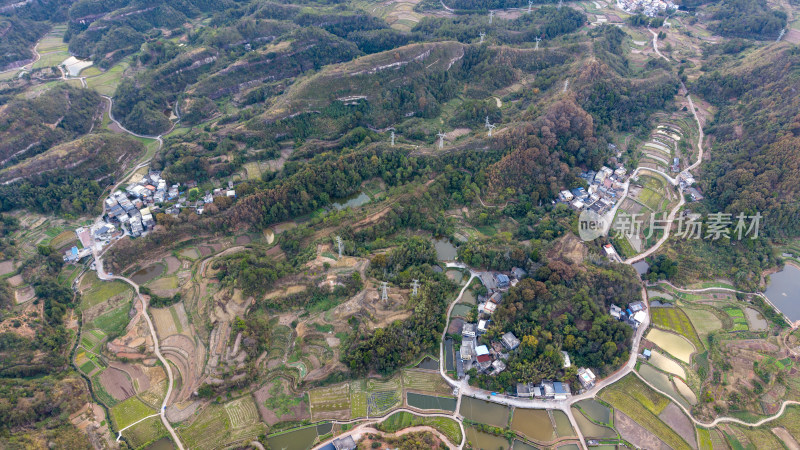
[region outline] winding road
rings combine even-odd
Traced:
[[[184,448],[179,437],[169,422],[166,416],[166,410],[175,382],[175,378],[170,364],[160,351],[159,340],[155,328],[147,310],[149,304],[141,294],[139,285],[126,277],[106,273],[103,267],[102,254],[110,248],[116,240],[104,248],[102,253],[98,251],[96,246],[92,245],[92,253],[94,258],[96,271],[98,278],[105,281],[117,280],[125,282],[133,287],[142,306],[142,314],[148,326],[153,342],[153,351],[165,369],[168,378],[167,391],[158,413],[141,419],[120,430],[116,440],[120,439],[124,430],[138,423],[151,417],[159,416],[163,424],[170,434],[175,444],[179,450],[183,450]],[[159,150],[163,147],[163,135],[151,136],[139,135],[128,130],[119,123],[111,114],[113,98],[106,96],[101,96],[108,101],[108,117],[123,131],[137,137],[148,138],[158,140]],[[151,157],[138,163],[128,174],[142,167],[149,165]],[[129,175],[125,175],[112,187],[111,192],[115,191]],[[101,222],[106,210],[106,205],[103,201],[103,212],[94,222]],[[168,133],[173,129],[178,122],[174,122]]]

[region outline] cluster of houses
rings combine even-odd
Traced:
[[[516,390],[517,397],[537,398],[544,399],[564,400],[571,395],[570,387],[569,383],[549,380],[542,380],[539,384],[529,383],[517,383]],[[594,386],[597,378],[590,368],[579,368],[577,372],[577,379],[580,384],[582,389],[588,389]],[[572,366],[568,353],[562,350],[563,367],[568,368]]]
[[[476,323],[464,323],[461,332],[462,341],[460,348],[456,353],[457,371],[459,378],[464,377],[464,373],[474,368],[481,372],[492,375],[496,375],[505,370],[506,366],[505,362],[509,356],[508,352],[517,348],[520,342],[511,332],[505,333],[499,342],[494,342],[490,345],[478,345],[478,337],[487,331],[488,327],[491,323],[491,316],[500,304],[503,295],[511,286],[515,286],[526,274],[525,270],[518,268],[513,268],[510,275],[501,273],[483,272],[479,277],[482,283],[487,289],[487,295],[478,296],[478,317]]]
[[[609,314],[614,318],[620,321],[624,321],[636,329],[647,320],[646,306],[645,303],[641,301],[637,301],[629,304],[625,310],[614,304],[610,305]]]
[[[174,184],[168,187],[165,179],[161,178],[160,172],[152,171],[146,175],[134,174],[125,190],[113,193],[105,200],[106,226],[113,228],[118,225],[121,232],[137,238],[146,233],[154,227],[156,223],[154,213],[161,210],[165,203],[173,202],[163,211],[167,214],[177,215],[185,207],[194,209],[197,214],[203,214],[205,205],[213,202],[217,196],[237,197],[231,181],[228,185],[228,189],[218,188],[208,193],[201,199],[190,203],[183,195],[181,184]],[[188,183],[184,188],[191,188],[196,187],[196,183]],[[94,239],[103,240],[98,235]]]
[[[158,204],[178,197],[179,185],[173,185],[168,190],[166,180],[162,179],[159,172],[151,172],[145,176],[136,173],[132,178],[131,182],[124,190],[113,193],[105,200],[106,219],[109,226],[119,225],[122,230],[127,232],[134,237],[140,236],[154,227],[155,221],[153,212],[158,210]]]
[[[558,201],[567,204],[577,211],[586,210],[591,210],[602,216],[612,209],[619,199],[624,195],[627,178],[627,171],[622,165],[614,170],[604,166],[598,171],[588,171],[580,174],[581,178],[587,181],[589,185],[588,190],[581,187],[570,190],[562,190],[558,197]]]
[[[617,7],[622,10],[630,14],[641,13],[649,17],[655,17],[661,13],[665,13],[669,10],[677,10],[678,8],[676,4],[669,0],[617,0]]]

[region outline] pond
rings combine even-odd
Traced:
[[[477,303],[476,298],[474,292],[468,289],[468,290],[464,291],[464,292],[461,298],[460,303],[463,303],[472,305],[476,305]]]
[[[173,450],[176,448],[171,439],[164,437],[152,443],[145,448],[145,450]]]
[[[441,261],[452,261],[456,259],[457,253],[456,247],[446,239],[434,239],[433,241],[437,256],[437,259]]]
[[[640,375],[658,389],[670,395],[674,399],[679,402],[689,410],[691,407],[686,400],[679,394],[666,374],[663,373],[651,366],[644,364],[642,364],[639,370]]]
[[[691,355],[695,350],[691,342],[684,337],[680,335],[653,328],[647,334],[646,339],[654,343],[668,353],[686,363],[689,364],[691,359]]]
[[[470,397],[462,396],[462,401],[459,413],[469,420],[475,422],[482,423],[502,428],[507,427],[509,418],[509,408],[505,406],[483,400],[477,399]]]
[[[279,450],[307,450],[312,447],[317,437],[317,425],[307,427],[268,437],[267,439],[269,448]]]
[[[434,370],[439,370],[439,361],[427,355],[416,367],[421,369]]]
[[[611,424],[611,410],[604,405],[593,399],[587,399],[577,402],[577,406],[592,419],[595,421],[607,424]]]
[[[468,314],[472,311],[472,306],[464,304],[459,304],[454,305],[452,312],[452,317],[459,317],[466,318]]]
[[[338,210],[342,210],[348,208],[353,208],[361,206],[365,204],[370,201],[370,197],[366,194],[362,192],[358,192],[349,196],[338,199],[334,202],[332,204],[333,207]]]
[[[472,427],[465,427],[467,440],[471,443],[472,448],[486,450],[506,449],[510,448],[509,442],[506,438],[481,432]]]
[[[684,368],[680,364],[657,351],[652,351],[650,360],[648,361],[655,367],[664,371],[680,377],[681,378],[686,378],[686,374]]]
[[[783,270],[770,276],[770,282],[765,293],[766,297],[772,302],[774,306],[787,316],[790,321],[794,322],[800,320],[800,269],[793,265],[787,264]]]
[[[144,268],[136,272],[130,277],[133,282],[140,285],[144,284],[154,279],[159,276],[164,272],[166,268],[164,264],[160,263],[157,263],[150,266]]]
[[[552,410],[551,413],[553,417],[554,421],[556,425],[556,431],[559,437],[564,437],[575,436],[576,434],[572,427],[568,417],[563,411],[557,410]]]
[[[443,397],[407,392],[407,404],[412,407],[419,409],[430,410],[435,410],[454,411],[457,403],[456,398]]]
[[[594,423],[590,420],[581,412],[577,408],[572,408],[573,414],[580,429],[585,438],[589,438],[604,439],[604,438],[611,439],[617,438],[617,433],[610,428],[599,425]]]
[[[515,408],[511,426],[512,430],[521,433],[531,440],[540,441],[551,441],[555,439],[555,430],[550,415],[547,410],[539,409],[529,409]]]
[[[649,268],[649,264],[643,260],[640,260],[632,265],[637,272],[640,276],[646,274]]]
[[[539,450],[539,448],[535,446],[520,440],[514,440],[513,445],[513,449],[516,450]]]
[[[696,395],[686,383],[682,380],[678,378],[673,378],[673,381],[681,395],[692,405],[697,405],[697,399]]]
[[[457,284],[461,284],[461,283],[463,276],[462,272],[458,270],[447,270],[445,274],[451,280]]]
[[[749,324],[750,331],[764,331],[768,329],[768,322],[759,311],[749,307],[744,309],[745,315]]]

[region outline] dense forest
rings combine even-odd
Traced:
[[[478,384],[486,389],[512,392],[517,382],[538,382],[543,379],[559,379],[575,381],[576,367],[596,367],[601,375],[612,371],[628,358],[632,328],[608,316],[608,307],[612,303],[624,308],[629,303],[640,299],[640,286],[632,267],[619,265],[578,267],[556,259],[540,267],[529,277],[508,291],[493,317],[494,324],[481,339],[486,342],[500,337],[504,332],[511,331],[522,341],[519,350],[513,353],[508,362],[508,369],[495,377],[478,375]],[[569,353],[572,364],[572,369],[563,370],[562,350]]]
[[[712,8],[711,19],[715,21],[709,25],[709,29],[722,36],[763,40],[775,40],[787,24],[787,15],[785,11],[772,9],[767,3],[756,0],[723,0]]]

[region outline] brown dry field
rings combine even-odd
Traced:
[[[696,438],[696,433],[694,425],[678,406],[671,402],[659,415],[660,419],[674,430],[688,442],[693,448],[697,449]]]
[[[166,274],[170,275],[174,273],[181,268],[181,261],[177,258],[173,256],[167,256],[164,261],[167,267]]]
[[[0,262],[0,276],[5,275],[14,271],[14,264],[13,260],[6,260],[8,261],[4,261]]]
[[[162,339],[178,333],[176,326],[169,308],[150,308],[150,311],[153,317],[156,329],[160,338]]]
[[[790,433],[784,428],[780,427],[777,427],[770,430],[787,446],[789,450],[800,450],[800,445]]]
[[[7,281],[12,287],[17,287],[21,285],[24,281],[21,275],[19,274],[18,274],[8,278]]]
[[[137,364],[130,364],[119,362],[110,362],[109,367],[120,370],[126,373],[131,380],[135,381],[135,388],[137,388],[140,393],[149,389],[152,383],[149,375],[147,374],[152,372],[163,377],[163,371],[159,368],[144,368]]]
[[[640,448],[649,449],[669,448],[661,440],[623,413],[615,409],[614,416],[614,424],[623,439]]]
[[[132,384],[126,373],[113,367],[109,367],[101,373],[99,377],[102,386],[115,400],[122,401],[136,394]]]

